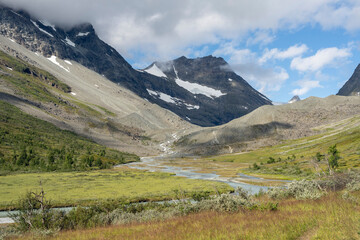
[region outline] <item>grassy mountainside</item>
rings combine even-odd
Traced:
[[[27,171],[31,170],[42,171],[65,170],[82,170],[94,168],[101,168],[108,167],[114,164],[129,162],[138,160],[138,156],[110,149],[95,143],[90,140],[68,131],[62,130],[47,122],[40,120],[22,112],[17,108],[6,102],[0,100],[0,168],[2,173],[17,171]]]
[[[61,101],[52,93],[50,89],[54,90],[58,90],[65,93],[69,93],[72,90],[69,86],[59,80],[49,73],[31,65],[19,59],[12,57],[1,51],[0,52],[0,72],[1,80],[6,82],[14,88],[16,93],[28,99],[44,102],[50,102],[58,104],[64,104],[65,102]]]
[[[326,158],[328,158],[328,151],[329,147],[336,144],[337,148],[340,153],[340,157],[338,170],[343,171],[349,169],[360,167],[360,115],[337,122],[312,129],[321,133],[316,135],[295,140],[289,140],[285,141],[281,144],[262,148],[254,151],[246,152],[239,154],[234,154],[208,157],[203,159],[213,162],[222,162],[228,164],[243,164],[242,166],[233,170],[263,175],[269,174],[275,176],[305,177],[317,172],[318,174],[328,169]],[[319,152],[321,156],[322,161],[317,161],[316,156]],[[254,164],[258,165],[254,168]]]

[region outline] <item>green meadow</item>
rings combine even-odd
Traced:
[[[201,158],[202,161],[214,162],[220,164],[235,165],[239,165],[238,171],[250,174],[273,178],[294,179],[298,179],[311,176],[318,171],[327,171],[327,161],[318,162],[318,170],[313,163],[318,152],[323,156],[324,160],[328,157],[328,148],[335,144],[340,154],[340,157],[338,170],[343,171],[349,169],[355,169],[360,167],[360,116],[356,116],[345,120],[335,125],[329,125],[314,129],[320,133],[312,136],[295,140],[288,140],[278,145],[265,147],[254,151],[235,154],[216,156]]]
[[[121,168],[120,169],[91,171],[87,172],[62,172],[40,173],[17,174],[4,176],[0,176],[0,208],[5,209],[9,207],[14,207],[17,200],[25,195],[27,191],[38,191],[42,189],[45,191],[47,199],[51,201],[54,206],[68,206],[91,203],[99,200],[118,199],[131,202],[144,201],[151,201],[169,199],[175,199],[179,197],[185,197],[194,192],[207,191],[214,193],[217,191],[222,192],[228,192],[234,190],[226,184],[212,181],[193,180],[180,177],[176,177],[169,173],[151,172]]]

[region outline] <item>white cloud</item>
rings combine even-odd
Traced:
[[[275,37],[276,36],[272,33],[268,31],[267,31],[262,30],[254,32],[252,37],[250,36],[246,42],[246,44],[247,46],[259,44],[262,45],[266,45],[274,41]]]
[[[267,1],[259,0],[226,1],[212,0],[185,0],[181,1],[173,0],[141,1],[119,0],[96,1],[82,0],[0,0],[2,2],[14,7],[23,8],[40,19],[45,19],[52,23],[64,26],[70,26],[82,22],[92,22],[100,37],[113,46],[120,52],[130,57],[138,56],[142,58],[161,59],[176,57],[183,54],[187,49],[210,44],[216,44],[224,40],[231,41],[243,40],[251,34],[248,44],[267,44],[273,40],[271,33],[281,30],[289,30],[309,24],[319,24],[324,28],[340,27],[349,30],[355,30],[360,29],[360,2],[353,0],[304,0],[300,1],[278,0]],[[141,62],[145,59],[136,59]]]
[[[264,63],[269,60],[272,59],[277,59],[284,60],[282,59],[292,58],[298,56],[300,56],[308,50],[308,48],[305,44],[299,45],[298,44],[288,48],[287,50],[282,51],[276,48],[270,49],[272,50],[266,49],[263,55],[259,60],[260,63]]]
[[[216,56],[220,55],[221,56],[229,56],[229,62],[232,63],[238,63],[251,62],[256,61],[256,54],[251,51],[252,50],[246,49],[238,49],[232,44],[234,43],[227,43],[223,45],[222,45],[216,50],[212,53]]]
[[[359,30],[360,26],[360,2],[357,0],[348,0],[346,1],[342,1],[341,4],[335,5],[327,5],[318,11],[314,18],[315,21],[321,24],[324,29],[329,29],[341,27],[349,31]]]
[[[265,68],[260,65],[256,63],[246,63],[244,64],[237,64],[231,65],[232,69],[236,72],[246,80],[254,84],[256,89],[262,93],[265,93],[273,91],[279,91],[284,83],[289,77],[289,76],[286,70],[280,67],[276,67],[275,69],[269,68]]]
[[[311,90],[312,89],[316,88],[320,88],[323,86],[321,86],[319,81],[303,80],[301,80],[297,82],[297,85],[301,87],[297,89],[295,89],[291,92],[293,96],[294,95],[298,95],[300,96],[305,94]]]
[[[291,63],[291,68],[302,72],[310,71],[314,72],[320,70],[327,65],[335,63],[336,61],[345,59],[351,55],[351,51],[347,48],[339,49],[335,47],[331,47],[333,48],[329,48],[318,50],[315,55],[308,57],[305,58],[299,57],[294,58]]]
[[[259,64],[259,60],[257,54],[248,49],[240,49],[236,48],[233,42],[221,45],[221,47],[214,52],[214,55],[218,55],[227,56],[229,60],[228,61],[231,67],[235,72],[246,80],[252,83],[259,92],[265,93],[273,91],[279,91],[284,83],[289,77],[288,73],[284,68],[278,67],[267,68]]]

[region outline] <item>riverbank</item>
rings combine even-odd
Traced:
[[[23,196],[29,191],[38,191],[42,189],[45,191],[47,199],[51,201],[55,207],[83,205],[108,199],[115,199],[124,200],[129,202],[152,201],[175,199],[177,192],[185,192],[189,196],[192,192],[207,191],[214,193],[217,191],[222,192],[228,192],[234,190],[225,183],[210,181],[189,179],[181,177],[178,177],[171,173],[153,172],[143,171],[134,169],[116,168],[118,169],[83,172],[63,172],[41,173],[23,174],[4,176],[0,176],[1,187],[0,190],[0,209],[7,210],[10,208],[16,208],[16,201]]]

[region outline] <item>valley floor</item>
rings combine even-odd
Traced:
[[[113,170],[102,170],[86,172],[62,172],[40,173],[17,174],[4,176],[0,176],[0,209],[7,209],[10,207],[16,207],[15,202],[26,194],[27,191],[39,191],[42,189],[45,191],[47,199],[51,201],[54,206],[71,206],[81,204],[85,204],[98,201],[112,199],[121,199],[128,202],[147,201],[152,201],[177,198],[176,193],[181,192],[189,194],[200,191],[211,191],[228,192],[234,190],[225,183],[210,181],[195,180],[177,177],[170,173],[147,172],[138,170],[130,169],[124,167]]]
[[[241,210],[236,213],[225,213],[209,211],[171,219],[164,221],[157,221],[100,228],[62,232],[47,239],[55,239],[59,240],[70,239],[75,239],[79,240],[86,239],[140,239],[144,240],[149,239],[240,239],[264,239],[268,240],[275,239],[320,239],[324,240],[345,239],[360,239],[360,209],[358,204],[348,200],[344,200],[340,193],[333,193],[317,200],[299,200],[291,199],[280,201],[277,210],[273,211],[267,210]],[[29,235],[21,239],[35,239],[40,236]],[[357,200],[359,200],[359,193],[357,193]]]

